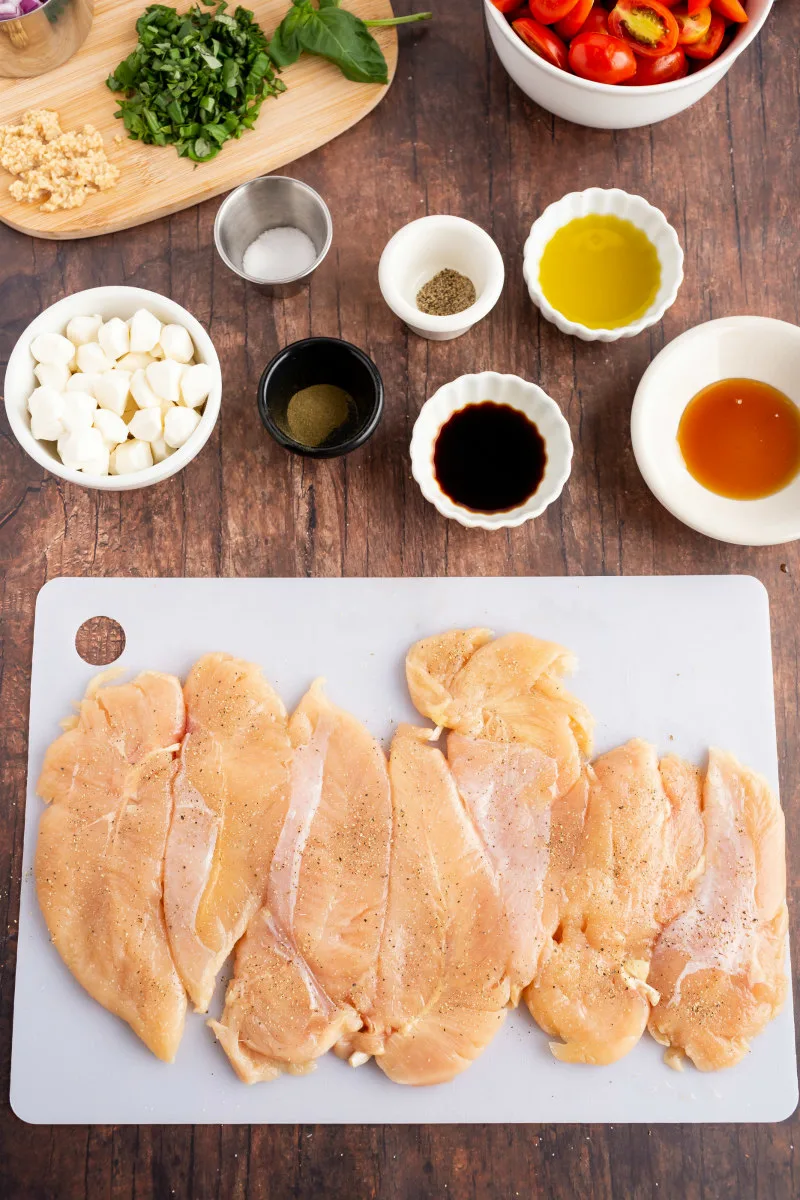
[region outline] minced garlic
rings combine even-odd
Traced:
[[[118,182],[120,171],[107,158],[101,134],[92,125],[85,125],[81,131],[62,132],[57,113],[53,110],[42,109],[27,111],[18,125],[0,125],[0,166],[19,178],[10,185],[9,191],[15,200],[40,204],[41,211],[47,212],[78,207],[92,194],[110,189]]]

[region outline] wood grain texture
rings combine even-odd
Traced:
[[[338,67],[308,54],[281,74],[288,91],[265,102],[254,129],[227,143],[216,158],[201,166],[178,156],[174,147],[155,147],[128,139],[121,121],[114,117],[118,99],[106,86],[105,79],[136,44],[135,22],[145,7],[143,0],[96,0],[94,24],[82,49],[60,68],[34,79],[0,81],[0,122],[15,121],[28,109],[45,107],[58,110],[64,131],[90,123],[103,134],[109,159],[121,169],[120,180],[113,189],[93,196],[79,209],[45,213],[36,205],[12,201],[6,185],[12,178],[0,169],[0,220],[18,230],[37,236],[58,239],[84,238],[121,230],[170,214],[217,195],[253,177],[275,171],[349,129],[376,106],[389,89],[371,84],[354,84],[345,79]],[[287,11],[287,0],[248,0],[247,4],[269,37]],[[352,0],[349,9],[365,19],[384,19],[393,15],[390,0]],[[390,82],[397,63],[397,36],[394,29],[374,30],[386,58]]]
[[[335,227],[333,250],[305,294],[275,303],[225,271],[211,250],[214,202],[148,226],[85,243],[43,243],[0,229],[0,334],[4,361],[25,323],[64,293],[96,283],[128,282],[170,293],[208,325],[221,355],[225,385],[222,418],[206,449],[181,475],[143,493],[95,494],[63,484],[37,469],[0,425],[0,548],[3,621],[0,750],[0,1194],[18,1200],[281,1200],[298,1197],[399,1200],[574,1200],[793,1200],[800,1192],[800,1122],[796,1116],[781,1126],[390,1128],[40,1128],[21,1125],[7,1105],[33,611],[37,589],[56,575],[343,575],[752,573],[766,583],[771,601],[783,801],[787,812],[792,930],[798,945],[800,698],[800,545],[752,550],[714,543],[676,523],[647,492],[632,458],[627,424],[636,383],[656,350],[688,327],[712,316],[752,311],[800,323],[796,185],[800,172],[798,126],[800,4],[779,0],[761,37],[710,95],[686,115],[658,127],[614,134],[571,127],[532,105],[510,84],[486,43],[479,4],[436,0],[436,20],[425,30],[404,33],[393,94],[366,121],[291,168],[330,201]],[[427,395],[461,372],[487,368],[517,372],[538,382],[559,401],[571,425],[577,455],[562,500],[536,521],[506,534],[470,531],[446,522],[422,499],[409,473],[410,426]],[[637,190],[668,213],[686,249],[686,282],[662,325],[636,339],[607,345],[571,341],[541,319],[524,294],[519,253],[532,218],[566,191],[597,184]],[[258,425],[254,389],[264,363],[284,342],[310,334],[343,334],[372,353],[384,376],[387,398],[385,421],[369,445],[345,460],[312,462],[290,457],[271,442]],[[435,344],[409,336],[382,303],[375,271],[387,237],[412,216],[450,211],[476,220],[492,233],[507,259],[507,288],[492,315],[461,340]]]

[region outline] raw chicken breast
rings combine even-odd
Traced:
[[[551,876],[565,866],[564,856],[551,855],[551,837],[564,839],[563,819],[573,831],[581,828],[585,796],[579,786],[583,758],[591,750],[592,717],[581,703],[564,689],[561,676],[575,665],[573,657],[560,647],[523,634],[512,634],[493,640],[488,630],[474,629],[433,636],[414,645],[407,656],[407,677],[413,701],[423,715],[453,730],[448,739],[447,754],[453,777],[482,844],[504,904],[513,946],[509,966],[512,1003],[532,980],[544,946],[558,923],[557,905],[551,900],[560,885]],[[562,802],[577,785],[578,791],[562,809]]]
[[[172,676],[148,671],[129,684],[102,687],[102,677],[89,688],[76,723],[47,749],[37,792],[50,805],[41,817],[35,867],[39,902],[55,946],[71,972],[96,1001],[126,1021],[154,1054],[166,1061],[173,1061],[183,1032],[187,998],[170,953],[162,902],[163,860],[172,807],[171,784],[175,774],[178,745],[184,731],[184,704],[180,682]]]
[[[513,951],[503,907],[490,865],[458,795],[443,754],[429,743],[434,732],[400,725],[393,739],[390,762],[394,824],[388,906],[378,965],[378,984],[374,1004],[365,1014],[366,1031],[344,1042],[353,1063],[373,1052],[381,1069],[395,1082],[420,1085],[445,1082],[467,1068],[495,1036],[504,1019],[510,995],[508,968]]]
[[[659,928],[657,916],[670,838],[671,807],[662,782],[654,748],[643,741],[632,741],[598,758],[586,771],[589,792],[584,830],[572,864],[563,883],[564,901],[560,908],[558,925],[544,953],[541,969],[524,995],[530,1011],[545,1032],[563,1040],[550,1046],[553,1053],[561,1061],[608,1064],[628,1053],[643,1034],[655,994],[648,984],[650,958]]]
[[[288,806],[290,746],[285,708],[257,666],[217,652],[201,658],[189,674],[184,690],[188,724],[180,755],[180,767],[174,786],[175,807],[167,844],[164,877],[165,912],[173,957],[197,1012],[207,1011],[219,971],[264,899],[272,857]]]
[[[660,760],[659,769],[661,778],[670,806],[664,874],[656,914],[659,925],[663,926],[682,912],[690,902],[695,883],[705,866],[704,847],[705,839],[702,806],[703,776],[698,769],[675,756],[668,756]]]
[[[354,717],[327,701],[317,680],[291,718],[289,729],[293,749],[290,804],[270,870],[267,897],[236,950],[235,975],[229,986],[222,1020],[209,1022],[241,1079],[247,1082],[272,1079],[282,1072],[303,1073],[342,1037],[362,1027],[361,1013],[372,1007],[376,983],[377,956],[387,901],[392,816],[387,764],[380,746]]]
[[[545,928],[545,885],[550,859],[551,810],[557,794],[558,763],[534,747],[518,742],[496,742],[450,733],[447,745],[448,759],[454,781],[476,831],[503,903],[511,941],[508,966],[512,1003],[517,1004],[521,991],[533,978],[547,934],[553,931]]]
[[[574,670],[575,658],[561,647],[518,632],[492,640],[491,632],[482,628],[464,631],[453,631],[425,639],[412,646],[406,660],[407,680],[412,700],[419,712],[437,724],[465,735],[500,742],[523,742],[538,749],[558,764],[558,794],[563,794],[578,780],[584,756],[591,754],[593,719],[587,709],[563,687],[562,676]]]
[[[731,1066],[745,1057],[751,1041],[781,1009],[788,989],[784,968],[787,924],[784,829],[783,812],[766,782],[726,753],[711,749],[703,794],[703,814],[705,829],[705,871],[698,880],[688,907],[669,924],[657,941],[649,980],[662,996],[648,1022],[652,1035],[661,1043],[672,1048],[665,1057],[675,1066],[685,1054],[703,1071]]]

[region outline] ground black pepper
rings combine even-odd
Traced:
[[[475,303],[477,293],[474,285],[469,278],[451,268],[446,268],[440,271],[419,290],[416,297],[416,303],[419,310],[429,315],[445,316],[454,315],[465,310]]]

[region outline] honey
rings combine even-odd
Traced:
[[[681,418],[678,431],[678,443],[689,473],[708,490],[731,499],[750,500],[772,495],[788,485],[800,470],[800,409],[784,394],[768,384],[745,378],[732,378],[719,381],[701,390],[688,404]]]
[[[544,248],[539,269],[539,281],[543,294],[550,304],[567,319],[592,329],[612,329],[626,326],[643,317],[655,300],[661,284],[661,265],[655,247],[646,234],[630,221],[611,215],[591,214],[571,221],[556,232]]]

